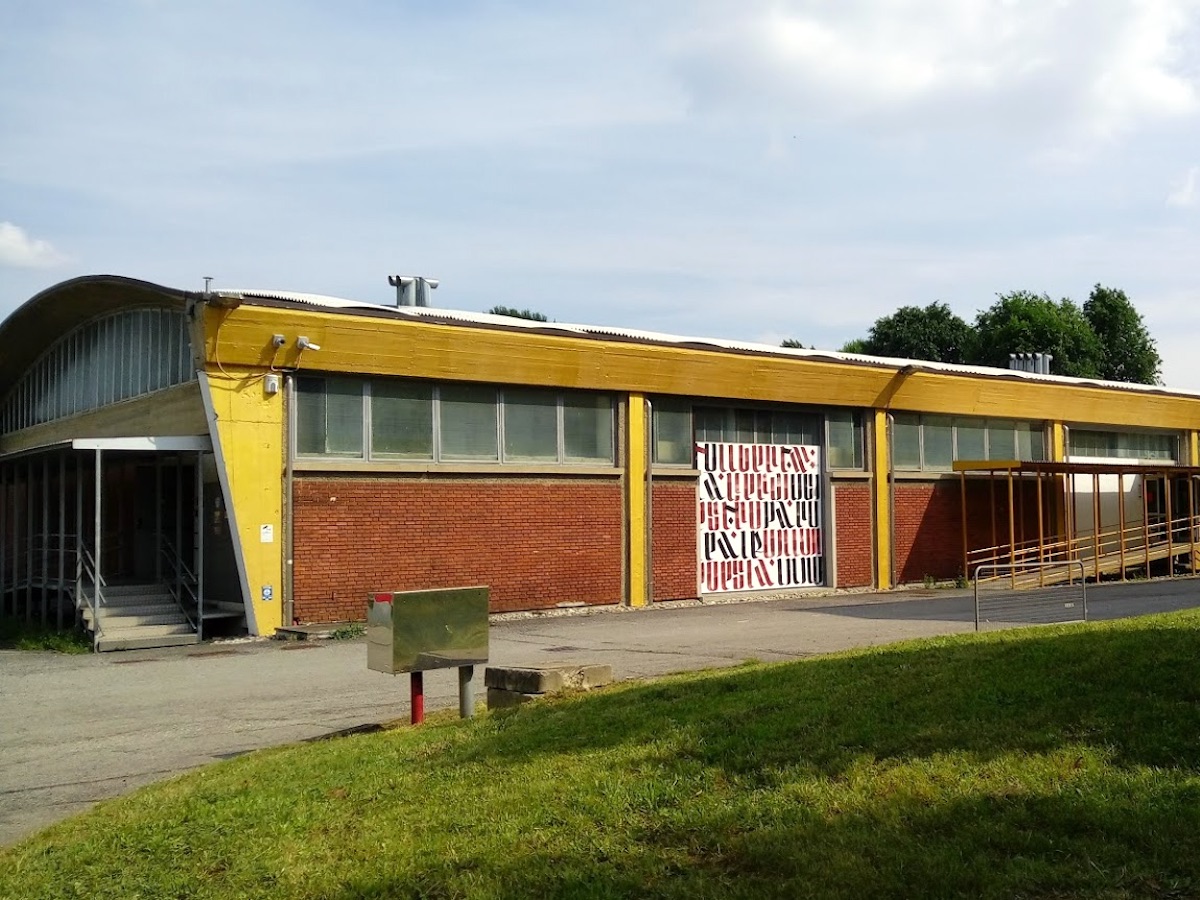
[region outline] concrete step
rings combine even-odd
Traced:
[[[142,627],[113,633],[102,634],[97,643],[97,649],[102,652],[107,651],[145,649],[197,644],[201,642],[199,638],[194,632],[189,630],[183,633],[144,635]]]
[[[105,606],[134,606],[160,602],[174,602],[172,595],[161,587],[147,587],[137,591],[125,591],[114,594],[109,588],[102,589],[102,594]]]
[[[184,614],[177,610],[133,615],[124,614],[116,615],[102,613],[101,620],[102,632],[107,633],[111,631],[162,625],[188,625],[188,621]]]

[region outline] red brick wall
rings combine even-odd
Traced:
[[[653,508],[652,515],[654,600],[694,598],[698,596],[697,506],[696,487],[694,480],[655,481],[653,489]]]
[[[956,478],[932,482],[897,482],[895,489],[895,539],[897,580],[901,583],[921,581],[927,575],[940,579],[955,578],[963,572],[962,508],[960,484]],[[1009,544],[1007,479],[977,479],[968,480],[967,491],[969,525],[967,539],[971,549]],[[1017,541],[1037,539],[1036,485],[1031,481],[1014,485],[1015,536]],[[1045,500],[1045,515],[1050,516],[1049,501]],[[993,496],[995,529],[993,534]]]
[[[874,583],[873,562],[873,533],[871,509],[871,489],[868,482],[855,483],[834,483],[833,488],[836,538],[835,545],[837,576],[837,587],[856,587],[869,586]]]
[[[489,585],[493,612],[553,607],[560,603],[612,604],[622,600],[622,493],[618,479],[557,478],[553,479],[514,478],[492,479],[408,476],[375,477],[341,476],[333,477],[298,477],[294,484],[294,616],[301,621],[364,620],[367,594],[377,590],[405,590],[475,584]]]

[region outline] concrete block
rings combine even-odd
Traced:
[[[508,667],[488,667],[485,671],[485,687],[521,693],[536,694],[548,694],[570,689],[585,690],[609,684],[613,681],[612,667],[608,665],[580,666]]]
[[[495,709],[510,708],[538,699],[545,695],[539,694],[530,694],[494,688],[487,688],[487,706],[489,710]]]

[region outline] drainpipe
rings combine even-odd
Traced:
[[[653,404],[650,398],[646,397],[644,402],[646,419],[644,432],[646,437],[645,459],[645,489],[646,493],[645,506],[645,553],[647,606],[651,606],[654,601],[653,548],[653,473],[652,475],[654,438],[653,429]]]
[[[293,376],[289,374],[285,376],[284,404],[285,460],[283,511],[284,522],[282,532],[284,562],[283,585],[283,604],[282,627],[287,628],[292,626],[294,618],[293,573],[293,488],[294,432],[292,420],[294,416],[295,402],[295,389]]]

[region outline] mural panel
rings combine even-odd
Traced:
[[[824,585],[823,537],[821,507],[821,452],[818,446],[705,442],[696,444],[697,466],[701,474],[698,488],[700,592],[713,593]]]

